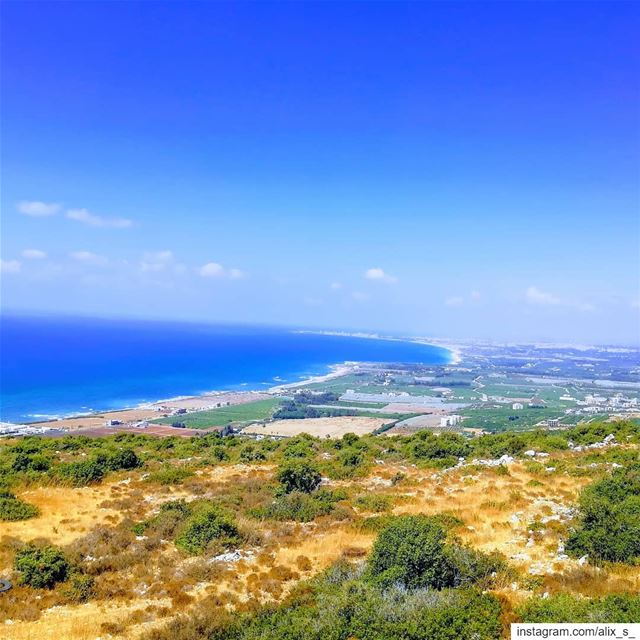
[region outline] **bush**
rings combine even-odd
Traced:
[[[254,510],[253,515],[260,518],[266,518],[281,521],[309,522],[320,516],[330,514],[334,509],[335,503],[345,498],[339,493],[321,490],[311,495],[297,491],[280,496],[271,504],[261,509]]]
[[[528,600],[515,611],[523,622],[538,623],[633,623],[640,620],[640,596],[636,594],[617,594],[595,599],[585,598],[566,593],[544,598],[535,597]]]
[[[459,434],[445,433],[437,436],[427,431],[421,431],[410,439],[407,449],[407,454],[411,459],[418,460],[452,460],[466,456],[469,452],[471,448],[468,440]]]
[[[178,467],[166,467],[153,472],[148,476],[147,481],[152,482],[156,482],[162,485],[176,485],[181,484],[185,479],[194,475],[193,471],[189,469]]]
[[[25,502],[8,491],[0,491],[0,521],[19,521],[28,519],[39,515],[39,509],[35,506]]]
[[[367,577],[382,588],[397,585],[407,588],[435,588],[470,586],[480,582],[489,583],[494,573],[507,568],[500,554],[486,554],[458,544],[446,544],[446,529],[460,521],[445,514],[442,518],[418,515],[397,517],[389,520],[381,531],[373,547],[368,564]]]
[[[393,503],[393,498],[387,495],[373,494],[364,494],[357,497],[355,501],[356,506],[366,511],[378,513],[389,511]]]
[[[314,465],[304,461],[286,461],[280,468],[277,474],[277,478],[286,494],[295,491],[306,493],[310,493],[316,489],[321,480],[321,475]]]
[[[259,449],[250,444],[247,445],[240,451],[239,460],[243,462],[249,462],[262,461],[266,460],[265,454]]]
[[[33,454],[29,454],[18,452],[13,462],[11,467],[13,471],[29,471],[42,472],[47,471],[51,465],[50,459],[43,455]]]
[[[98,482],[104,477],[106,458],[104,456],[80,462],[63,464],[57,469],[61,478],[70,480],[76,486],[84,486]]]
[[[130,449],[123,449],[109,456],[107,463],[107,467],[111,470],[130,470],[138,467],[141,463],[138,457],[134,451]]]
[[[156,631],[152,636],[153,640],[188,640],[205,637],[220,640],[335,640],[350,638],[368,640],[456,640],[460,638],[478,640],[498,640],[502,631],[500,602],[495,596],[472,590],[448,590],[437,592],[423,589],[411,590],[393,588],[383,591],[361,580],[358,570],[343,564],[333,568],[320,577],[301,586],[282,607],[265,606],[252,613],[222,616],[208,611],[199,617],[175,619],[164,631]]]
[[[17,552],[14,561],[14,568],[21,574],[20,579],[21,583],[36,588],[52,588],[55,584],[66,580],[70,571],[70,564],[60,549],[53,546],[38,547],[34,545],[28,545]]]
[[[215,505],[209,503],[200,506],[186,521],[182,530],[175,541],[177,547],[191,554],[199,554],[203,553],[212,542],[222,549],[239,545],[241,541],[241,536],[231,516]]]
[[[408,588],[427,587],[440,589],[451,584],[453,580],[453,573],[445,551],[446,532],[441,526],[426,516],[404,516],[397,518],[382,530],[373,546],[368,565],[368,575],[377,585],[388,586],[396,583]]]
[[[633,563],[640,559],[640,465],[636,464],[615,472],[610,477],[595,483],[583,490],[580,499],[580,523],[568,538],[566,546],[567,552],[575,556],[587,554],[592,562],[604,561]]]
[[[155,516],[146,521],[135,524],[133,530],[136,535],[141,535],[145,533],[150,533],[155,535],[162,539],[173,538],[181,524],[191,515],[192,511],[190,506],[183,500],[175,500],[163,504],[160,508],[160,512]]]

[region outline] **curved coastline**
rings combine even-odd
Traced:
[[[314,382],[319,382],[349,373],[358,362],[411,362],[438,365],[452,364],[457,360],[456,353],[443,345],[420,339],[383,336],[376,334],[310,331],[283,329],[237,336],[213,327],[204,342],[192,340],[187,351],[181,347],[187,332],[159,332],[154,337],[158,343],[139,351],[137,343],[115,346],[115,352],[101,360],[102,353],[78,355],[79,350],[70,337],[68,346],[71,354],[69,363],[57,351],[55,363],[48,353],[39,368],[40,351],[32,350],[29,372],[53,363],[59,368],[50,369],[49,378],[38,388],[17,389],[6,405],[2,421],[20,424],[54,424],[60,420],[128,410],[220,393],[251,392],[272,393]],[[88,335],[92,346],[106,350],[98,342],[104,337],[97,333]],[[71,377],[68,373],[81,357],[82,368]],[[346,355],[356,358],[328,363],[327,359]],[[313,339],[300,334],[327,336],[328,342]],[[382,345],[370,348],[363,344],[365,338]],[[424,354],[410,347],[425,347]],[[7,399],[13,390],[7,387]],[[114,334],[122,328],[116,325]],[[207,368],[212,365],[210,376]]]

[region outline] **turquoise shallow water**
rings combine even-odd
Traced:
[[[27,422],[91,411],[115,409],[180,395],[196,394],[215,389],[261,389],[327,372],[330,365],[350,361],[399,362],[446,364],[451,360],[451,353],[444,348],[401,341],[294,332],[287,329],[256,327],[52,317],[3,316],[0,320],[0,417],[2,421]]]

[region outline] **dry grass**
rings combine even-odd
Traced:
[[[54,486],[37,488],[21,492],[19,496],[26,501],[37,506],[40,510],[40,516],[30,520],[15,522],[0,522],[0,539],[5,536],[14,537],[26,542],[39,538],[47,538],[56,544],[64,545],[79,537],[96,525],[117,522],[121,517],[119,511],[97,506],[110,497],[111,486],[107,485],[100,485],[95,487],[69,488]]]
[[[151,538],[135,541],[129,522],[149,517],[167,500],[244,496],[245,506],[258,499],[273,473],[273,466],[230,465],[199,469],[194,477],[180,487],[163,487],[142,481],[136,472],[124,480],[86,489],[52,487],[27,491],[21,496],[40,507],[43,515],[30,521],[0,524],[0,535],[6,536],[0,548],[0,570],[9,570],[11,558],[10,537],[24,541],[42,537],[85,553],[92,547],[103,557],[104,571],[97,576],[97,599],[83,605],[68,605],[50,596],[35,601],[32,589],[14,589],[13,595],[33,599],[25,604],[29,614],[20,616],[0,602],[0,635],[8,640],[82,640],[111,637],[132,639],[176,615],[200,606],[241,607],[249,601],[273,601],[284,597],[296,582],[320,572],[341,558],[362,558],[371,547],[376,534],[363,531],[349,520],[338,522],[328,516],[307,524],[264,522],[239,518],[240,525],[251,532],[248,548],[253,554],[238,562],[208,562],[206,558],[184,558],[171,543]],[[528,530],[531,523],[554,515],[554,509],[571,505],[588,480],[556,474],[532,475],[520,464],[511,465],[507,476],[490,469],[462,469],[446,473],[390,464],[376,467],[370,477],[331,483],[350,488],[353,497],[365,493],[394,496],[393,514],[450,512],[465,523],[454,532],[462,541],[484,551],[498,550],[504,553],[520,574],[520,589],[506,585],[499,593],[513,604],[523,597],[522,586],[538,569],[546,591],[568,590],[587,595],[600,595],[622,589],[634,591],[640,590],[640,570],[634,567],[604,571],[581,567],[573,560],[557,560],[558,543],[566,531],[566,523],[551,520],[533,534]],[[407,476],[399,485],[391,486],[390,479],[400,471]],[[13,617],[13,624],[3,624],[5,617]]]
[[[244,430],[245,433],[281,436],[294,436],[302,433],[306,433],[319,438],[340,438],[347,433],[354,433],[358,436],[373,432],[388,421],[386,419],[357,416],[340,416],[342,417],[297,419],[280,420],[262,425],[258,424],[252,425]]]

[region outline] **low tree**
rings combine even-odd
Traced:
[[[445,546],[446,532],[442,526],[426,516],[417,515],[399,517],[381,531],[374,545],[369,559],[368,574],[373,581],[383,586],[389,586],[396,583],[408,588],[428,587],[440,589],[453,584],[454,575]]]
[[[316,489],[321,480],[321,476],[317,468],[311,463],[301,460],[291,460],[283,464],[280,468],[277,474],[277,478],[286,494],[295,491],[299,491],[305,493],[310,493]]]

